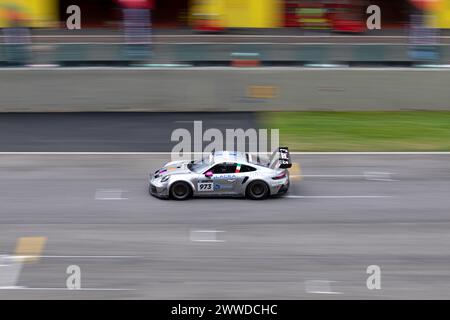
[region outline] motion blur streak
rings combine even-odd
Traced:
[[[449,238],[450,219],[448,213],[450,180],[449,155],[328,155],[293,156],[293,161],[301,164],[305,179],[293,185],[290,194],[307,196],[336,195],[347,196],[388,195],[392,198],[306,199],[271,199],[263,202],[235,199],[200,199],[187,202],[162,201],[147,195],[146,176],[150,168],[160,167],[168,158],[162,155],[0,155],[0,194],[2,222],[0,226],[1,252],[12,253],[17,238],[31,234],[48,237],[44,256],[60,256],[60,259],[45,259],[23,268],[17,285],[29,288],[64,288],[67,265],[78,264],[82,272],[82,288],[134,289],[129,291],[104,291],[0,290],[0,298],[181,298],[253,298],[440,298],[449,296],[450,259]],[[381,266],[383,290],[367,290],[366,285],[366,267],[373,264]],[[127,190],[127,201],[96,201],[96,189]],[[226,242],[206,242],[190,241],[191,231],[215,231],[223,231],[215,238]],[[363,171],[376,172],[396,172],[396,181],[371,181],[364,178]],[[342,295],[313,293],[310,286],[319,280],[333,283],[329,289]],[[130,257],[121,259],[82,258],[102,255]],[[362,175],[351,179],[341,179],[338,175]],[[318,174],[327,175],[327,179],[313,177]],[[63,257],[80,256],[76,260]]]
[[[448,86],[450,79],[450,0],[79,0],[0,0],[0,299],[10,299],[408,299],[450,298],[450,111]],[[234,151],[226,132],[234,132],[247,150],[271,151],[263,147],[275,140],[292,152],[291,182],[288,195],[259,201],[223,198],[167,201],[150,197],[149,175],[158,170],[161,191],[170,191],[169,171],[181,172],[186,168],[173,164],[160,169],[179,151]],[[220,180],[233,187],[240,184],[237,174],[252,174],[254,168],[228,153],[221,161],[234,161],[217,177],[200,172],[197,186],[226,191]],[[287,172],[277,172],[267,178],[283,193],[289,185],[279,179]],[[291,163],[281,156],[272,164]],[[251,177],[243,176],[242,183],[252,183]]]

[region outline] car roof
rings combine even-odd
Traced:
[[[230,162],[243,163],[247,163],[247,158],[246,153],[242,152],[228,151],[217,151],[212,154],[214,159],[213,162],[215,163]]]

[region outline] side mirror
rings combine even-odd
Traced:
[[[205,177],[210,178],[213,176],[213,172],[211,171],[209,171],[205,173]]]

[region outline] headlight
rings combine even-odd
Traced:
[[[163,183],[168,181],[170,177],[171,176],[166,176],[162,178],[161,181]]]

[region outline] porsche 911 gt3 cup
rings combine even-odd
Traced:
[[[274,151],[270,160],[251,153],[224,151],[214,152],[200,160],[194,161],[177,161],[168,163],[163,167],[150,175],[149,191],[151,195],[161,198],[169,198],[177,200],[184,200],[194,197],[211,197],[228,196],[245,197],[256,200],[261,200],[272,196],[286,193],[289,188],[289,173],[287,169],[292,166],[288,148],[282,147]]]

